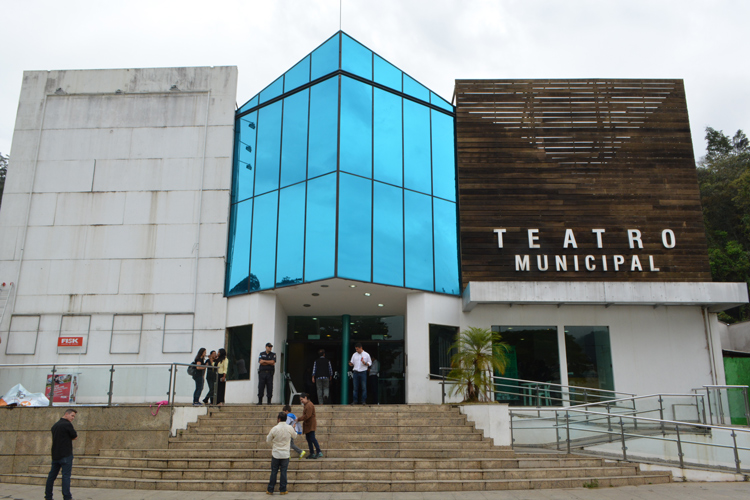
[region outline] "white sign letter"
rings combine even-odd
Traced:
[[[633,255],[632,257],[631,264],[631,271],[642,271],[642,267],[639,259],[637,255]]]
[[[674,248],[676,244],[676,239],[673,231],[669,229],[662,230],[662,238],[663,244],[665,248]]]
[[[649,257],[650,269],[651,271],[656,272],[660,271],[660,269],[655,267],[654,262],[653,256],[651,254]]]
[[[503,235],[506,231],[506,229],[494,229],[494,233],[498,234],[497,235],[498,241],[498,248],[503,248]]]
[[[605,231],[605,229],[593,229],[592,232],[596,234],[597,238],[597,248],[603,248],[602,235]]]
[[[628,233],[629,245],[631,249],[635,249],[634,243],[637,242],[638,244],[638,248],[642,249],[643,245],[641,239],[641,232],[636,229],[628,229],[627,231]]]
[[[516,255],[515,257],[516,271],[530,271],[530,264],[529,255],[524,255],[522,260],[521,255]]]
[[[529,248],[540,248],[540,244],[536,243],[539,239],[538,232],[540,231],[537,229],[529,229],[528,234]]]
[[[564,242],[563,247],[564,248],[568,248],[569,243],[574,248],[578,248],[577,245],[574,235],[573,231],[570,229],[566,229]]]
[[[547,271],[549,266],[548,265],[548,259],[547,255],[537,255],[537,262],[538,270],[543,271]],[[542,268],[541,257],[543,257],[544,261],[544,265]]]
[[[615,255],[613,259],[614,263],[614,269],[615,271],[619,271],[619,265],[623,264],[625,260],[623,256],[619,255]]]
[[[587,255],[585,258],[585,266],[587,270],[588,271],[592,271],[596,270],[596,266],[594,263],[595,257],[591,255]]]

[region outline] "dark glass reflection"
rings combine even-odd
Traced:
[[[253,200],[248,200],[231,206],[231,222],[228,254],[227,287],[227,295],[233,295],[247,292],[248,288],[249,267],[250,261],[250,239],[252,223],[252,212]]]
[[[374,55],[374,80],[375,82],[401,92],[402,88],[402,72],[397,68],[377,55]]]
[[[278,240],[276,270],[276,287],[301,283],[303,279],[304,235],[305,205],[305,182],[280,190],[278,232]]]
[[[258,125],[257,153],[256,158],[255,196],[279,188],[279,170],[281,133],[282,101],[278,101],[259,110]]]
[[[258,284],[258,289],[265,289],[272,288],[274,284],[277,218],[278,196],[278,190],[255,198],[252,231],[252,249],[250,267],[250,273],[256,277]],[[249,291],[253,291],[252,286]]]
[[[430,125],[430,119],[429,108],[405,99],[404,101],[404,187],[410,189],[430,194],[431,190]]]
[[[569,385],[574,386],[614,391],[614,385],[609,328],[605,326],[565,326],[565,339],[568,380]],[[575,399],[579,401],[583,400],[583,395],[579,394]]]
[[[432,120],[432,137],[433,195],[455,202],[456,190],[454,147],[454,126],[453,117],[444,114],[437,111],[431,110]]]
[[[339,35],[338,33],[331,38],[319,47],[312,53],[311,76],[311,81],[337,70],[339,67]]]
[[[282,94],[283,90],[283,77],[284,76],[280,77],[263,90],[260,94],[260,99],[259,103],[262,104]]]
[[[404,191],[405,259],[405,287],[432,291],[434,289],[433,278],[432,229],[432,216],[431,197],[429,196],[409,191]]]
[[[341,64],[342,70],[349,72],[372,81],[372,52],[368,49],[344,34],[342,40],[342,62]]]
[[[308,100],[309,90],[303,90],[284,99],[283,110],[283,124],[281,166],[281,188],[305,180],[306,176],[307,148]]]
[[[341,123],[340,132],[341,136],[340,147],[340,170],[371,178],[372,176],[372,87],[368,85],[346,77],[342,77],[341,84]]]
[[[402,98],[389,92],[379,89],[374,90],[374,179],[398,186],[403,186],[403,169],[402,150],[403,146],[402,133]]]
[[[339,205],[338,268],[338,277],[367,281],[371,281],[371,254],[372,244],[371,240],[372,200],[372,181],[343,173],[340,174]]]
[[[426,102],[429,102],[429,95],[430,91],[425,87],[409,76],[405,74],[403,76],[403,92]]]
[[[244,116],[237,120],[235,127],[235,138],[236,144],[233,194],[232,198],[233,202],[244,200],[253,196],[253,189],[255,170],[255,165],[257,121],[257,111]]]
[[[287,72],[284,77],[284,92],[288,92],[296,88],[309,82],[310,70],[310,61],[311,57],[309,55],[301,61]]]
[[[434,217],[434,247],[435,269],[435,291],[450,294],[459,294],[458,257],[456,204],[433,197]]]
[[[305,245],[305,261],[304,278],[306,282],[333,277],[335,269],[336,191],[336,174],[331,174],[308,181]]]
[[[373,207],[373,282],[396,286],[404,286],[404,254],[403,225],[403,189],[375,182],[374,186]]]
[[[309,138],[308,179],[327,173],[335,171],[337,166],[338,96],[338,78],[334,77],[311,87],[310,102],[310,115]]]

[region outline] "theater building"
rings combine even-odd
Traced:
[[[199,347],[227,348],[230,358],[228,403],[256,402],[257,354],[271,341],[278,356],[274,400],[281,401],[282,373],[288,373],[297,389],[311,391],[310,371],[318,350],[324,348],[338,375],[332,386],[334,403],[351,400],[346,372],[355,341],[379,361],[379,374],[372,378],[370,402],[391,403],[441,402],[440,368],[448,365],[448,347],[458,331],[470,327],[493,328],[512,346],[508,378],[638,393],[682,392],[724,380],[717,312],[749,301],[745,283],[712,283],[682,80],[583,79],[579,80],[455,80],[455,106],[344,33],[339,31],[242,106],[236,106],[236,67],[25,72],[0,219],[0,280],[6,282],[0,364],[189,362]]]

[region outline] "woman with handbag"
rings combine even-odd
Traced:
[[[223,405],[225,401],[226,378],[228,366],[228,362],[226,350],[224,348],[220,348],[217,360],[216,361],[218,382],[217,395],[217,405]]]
[[[206,362],[205,358],[206,348],[200,348],[193,362],[193,364],[198,366],[192,367],[188,367],[193,369],[192,376],[195,382],[196,388],[193,397],[193,406],[203,406],[200,402],[200,396],[203,389],[205,373],[206,368],[205,367]]]

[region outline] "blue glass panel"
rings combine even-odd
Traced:
[[[460,294],[460,289],[458,273],[458,255],[456,209],[455,203],[433,198],[434,211],[435,283],[435,291],[456,295]]]
[[[312,81],[339,69],[339,35],[338,33],[331,38],[315,50],[312,54],[311,76],[310,77]]]
[[[340,174],[339,203],[338,269],[337,277],[366,281],[371,281],[371,246],[372,194],[372,181],[343,173]]]
[[[235,202],[250,198],[253,194],[253,186],[255,170],[255,165],[257,125],[257,111],[239,118],[236,123],[236,135],[235,172],[233,182],[232,201]]]
[[[333,277],[335,269],[336,191],[336,174],[331,174],[308,181],[306,216],[305,255],[305,282]]]
[[[373,282],[397,286],[404,286],[404,251],[403,228],[403,189],[375,182],[373,204]]]
[[[372,52],[345,34],[344,33],[342,41],[342,70],[349,72],[372,81]]]
[[[403,146],[402,135],[402,98],[386,91],[375,89],[374,102],[374,179],[399,186],[403,186],[403,159],[402,150]]]
[[[334,77],[311,87],[310,104],[308,179],[337,170],[338,105],[338,78]]]
[[[404,217],[405,249],[405,287],[433,291],[432,216],[431,197],[429,196],[404,190]]]
[[[250,268],[250,284],[249,291],[273,288],[275,266],[278,195],[278,190],[255,198],[252,232],[252,244]]]
[[[433,92],[430,92],[430,102],[435,105],[450,112],[454,112],[454,109],[452,105]]]
[[[374,57],[374,81],[380,84],[396,90],[400,92],[402,89],[402,72],[394,66],[375,54]]]
[[[425,87],[410,77],[406,74],[404,74],[403,79],[403,92],[407,94],[422,100],[429,103],[429,95],[430,91]]]
[[[309,82],[310,70],[310,57],[309,55],[284,74],[284,93],[288,92],[296,88]]]
[[[256,95],[241,107],[240,108],[237,112],[237,113],[241,113],[254,107],[258,105],[259,95]]]
[[[308,107],[309,90],[303,90],[284,99],[282,147],[281,160],[281,188],[305,180],[306,176],[307,143]]]
[[[455,202],[456,188],[454,148],[454,120],[451,116],[432,110],[431,115],[432,135],[433,195]]]
[[[283,90],[283,76],[281,76],[263,90],[261,91],[260,96],[260,104],[261,104],[281,95]]]
[[[278,236],[276,279],[276,287],[285,286],[301,283],[303,278],[304,240],[305,198],[305,182],[280,190]]]
[[[258,135],[256,153],[256,162],[255,195],[264,193],[279,187],[279,173],[282,107],[282,101],[278,101],[259,110],[258,127]]]
[[[372,86],[346,77],[342,77],[341,86],[341,119],[340,170],[371,178],[372,176]]]
[[[429,108],[411,101],[404,99],[404,114],[403,118],[404,124],[404,187],[425,193],[431,193],[430,124]]]
[[[248,292],[248,284],[250,257],[250,237],[251,233],[253,200],[248,200],[231,206],[231,222],[228,255],[228,261],[226,281],[226,295],[234,295]]]

